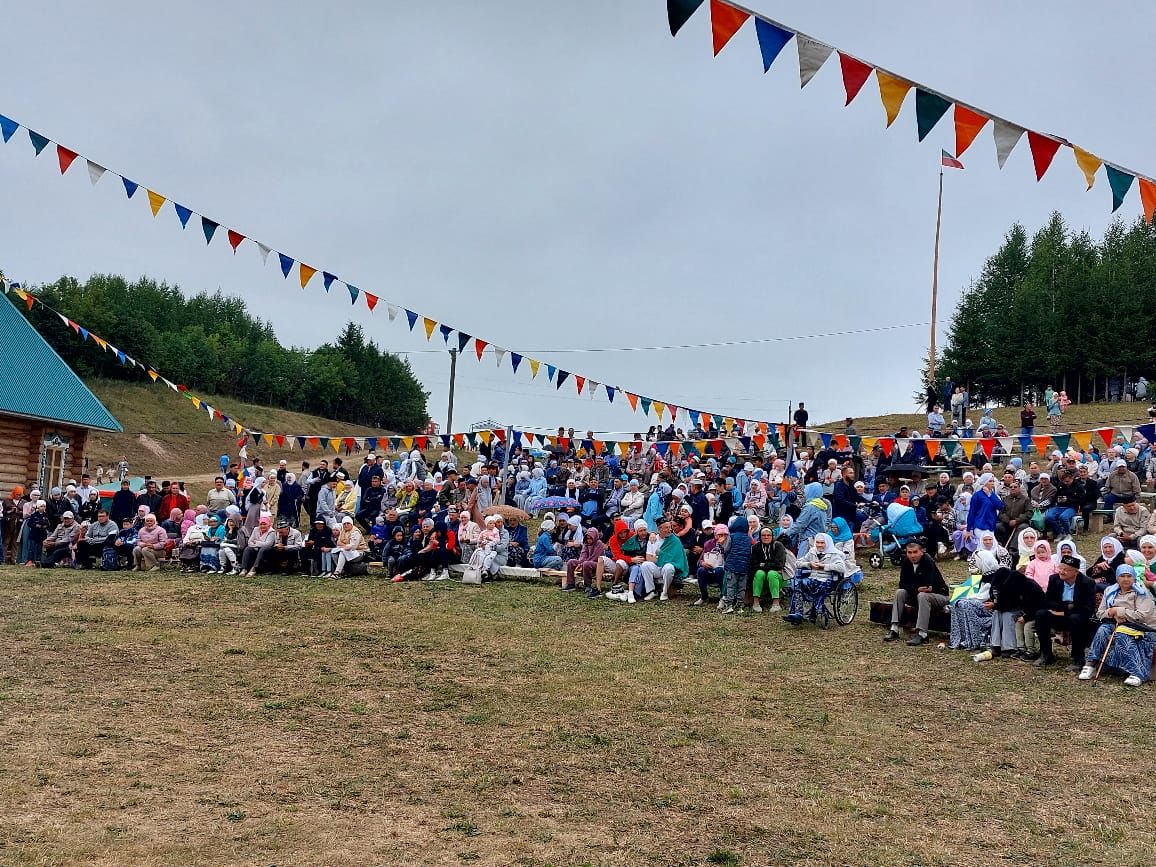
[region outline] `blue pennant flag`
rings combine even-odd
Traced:
[[[190,209],[173,201],[173,204],[174,209],[182,225],[183,229],[187,227],[187,223],[193,213]]]
[[[2,135],[3,140],[6,144],[19,128],[19,124],[13,120],[3,115],[0,115],[0,135]]]
[[[121,179],[126,192],[127,198],[131,199],[139,187],[137,183],[131,180],[126,177],[122,176]]]
[[[1021,452],[1026,453],[1030,450],[1033,444],[1030,435],[1021,435],[1018,439],[1019,441]]]
[[[744,451],[749,452],[751,448],[751,438],[747,436],[740,436],[739,439]]]
[[[351,297],[351,303],[356,303],[358,296],[360,291],[359,288],[351,284],[346,283],[346,285]]]
[[[205,217],[201,218],[203,232],[207,243],[209,245],[219,224]]]
[[[120,363],[123,365],[126,361],[126,356],[124,352],[120,350],[116,350],[116,354]]]
[[[1144,439],[1150,443],[1154,440],[1156,440],[1156,424],[1148,423],[1137,427],[1137,431]]]
[[[416,324],[418,317],[417,313],[408,309],[405,310],[405,311],[409,326],[409,330],[412,332],[413,329]]]
[[[371,451],[376,451],[378,441],[378,437],[366,437],[366,444],[367,448]]]
[[[820,436],[821,441],[824,448],[829,448],[831,444],[833,437],[832,433],[821,433]]]
[[[471,335],[458,331],[458,351],[463,352],[468,342],[472,339]]]
[[[697,426],[699,424],[700,414],[697,410],[688,410],[688,414],[693,426]]]
[[[613,403],[616,391],[616,388],[608,385],[604,385],[607,394],[608,402]]]
[[[37,156],[46,148],[49,143],[49,139],[41,134],[29,129],[28,134]]]
[[[279,252],[278,255],[281,269],[283,273],[283,277],[287,279],[294,263],[294,260],[284,254]]]
[[[556,374],[557,370],[554,366],[547,364],[548,380],[552,382]]]
[[[325,291],[328,292],[330,289],[332,284],[336,279],[335,275],[331,274],[328,272],[323,271],[323,282]]]
[[[785,45],[795,34],[760,18],[755,17],[756,31],[764,65],[764,72],[768,71]]]
[[[649,413],[652,401],[646,397],[640,397],[639,399],[645,415],[648,415]]]
[[[302,436],[296,437],[300,449],[304,450],[306,446],[306,437]]]
[[[556,389],[560,389],[562,385],[565,381],[570,375],[570,373],[566,371],[560,370],[557,372],[556,385]]]
[[[79,327],[79,331],[81,336],[83,340],[87,341],[89,335],[89,331],[83,327]]]
[[[448,347],[448,342],[449,336],[453,333],[453,329],[451,327],[444,324],[439,325],[439,330],[443,337],[444,342]]]
[[[656,443],[654,447],[658,454],[665,457],[668,453],[671,444],[667,441],[661,441]]]
[[[446,434],[439,435],[439,437],[444,447],[449,448],[450,444],[450,435]]]
[[[519,366],[523,359],[522,355],[511,351],[511,363],[513,372],[516,373]]]

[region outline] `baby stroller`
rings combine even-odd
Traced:
[[[879,528],[879,549],[870,553],[868,560],[873,569],[881,569],[888,560],[895,566],[901,565],[904,546],[910,541],[920,539],[923,533],[923,527],[918,521],[913,508],[892,502],[886,509],[887,522]]]

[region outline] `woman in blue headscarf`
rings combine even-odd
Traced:
[[[671,497],[672,489],[670,485],[662,481],[649,496],[643,517],[650,532],[657,532],[659,522],[663,516],[667,505]]]
[[[1137,580],[1134,567],[1126,564],[1118,566],[1115,583],[1106,590],[1096,617],[1102,622],[1094,637],[1084,665],[1078,676],[1081,681],[1093,678],[1098,664],[1102,661],[1106,667],[1120,671],[1126,675],[1124,683],[1129,686],[1139,686],[1151,676],[1153,652],[1156,647],[1156,606],[1143,581]]]
[[[801,512],[789,529],[784,530],[784,534],[797,543],[800,559],[805,557],[812,539],[818,534],[826,531],[829,524],[831,511],[829,502],[822,496],[823,488],[821,483],[811,482],[804,487],[805,504]]]

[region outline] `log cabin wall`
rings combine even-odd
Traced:
[[[20,417],[0,415],[0,494],[8,494],[14,485],[26,485],[39,481],[42,444],[45,438],[55,434],[68,441],[68,449],[65,470],[65,480],[72,479],[79,481],[84,469],[84,459],[88,433],[86,429],[26,419]]]

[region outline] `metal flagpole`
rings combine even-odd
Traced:
[[[931,299],[931,310],[929,367],[928,371],[929,385],[936,382],[936,336],[938,273],[943,191],[943,171],[942,166],[939,173],[939,184],[937,214],[933,263],[933,277]]]

